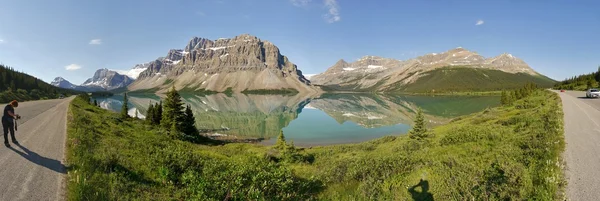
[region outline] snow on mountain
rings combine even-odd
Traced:
[[[128,70],[111,70],[120,74],[125,75],[131,78],[136,79],[137,79],[141,72],[145,71],[149,66],[150,64],[150,62],[146,62],[148,63],[138,64],[136,65],[132,68]]]
[[[306,79],[310,80],[311,77],[317,74],[303,74],[303,75]]]
[[[96,71],[93,77],[85,81],[81,86],[92,87],[99,87],[105,90],[110,90],[125,87],[132,83],[135,80],[128,76],[120,74],[118,72],[110,70],[105,68],[106,69],[100,69]]]
[[[50,84],[57,87],[61,88],[70,89],[74,89],[78,86],[71,83],[65,79],[61,77],[56,77]]]

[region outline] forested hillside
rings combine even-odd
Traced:
[[[542,87],[551,87],[557,82],[542,75],[532,75],[524,73],[509,73],[497,70],[460,67],[447,67],[425,72],[423,77],[412,83],[408,84],[398,84],[388,89],[390,91],[421,92],[455,92],[494,91],[499,91],[505,89],[516,89],[528,83],[534,83]]]
[[[565,80],[556,84],[554,88],[556,89],[577,90],[585,90],[591,88],[596,88],[599,86],[600,78],[600,67],[599,65],[598,70],[598,71],[591,73],[572,77]]]
[[[70,95],[76,92],[69,90],[55,87],[39,79],[24,73],[15,71],[13,68],[2,65],[0,65],[0,103],[5,103],[14,100],[22,101],[44,99],[58,98],[59,94]]]

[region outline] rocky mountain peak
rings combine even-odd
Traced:
[[[366,55],[368,56],[364,56],[356,61],[360,62],[370,62],[383,60],[386,58],[376,56],[372,56]]]
[[[340,65],[344,65],[349,64],[343,59],[341,59],[337,61],[335,65],[336,66]]]
[[[77,86],[71,83],[65,79],[61,77],[56,77],[50,84],[57,87],[71,89],[75,89]]]
[[[539,75],[522,60],[508,53],[505,53],[492,58],[486,58],[473,51],[460,47],[459,47],[440,53],[432,53],[428,54],[404,61],[373,56],[365,56],[352,63],[347,63],[339,61],[333,66],[323,73],[313,76],[310,80],[317,85],[333,86],[336,88],[347,90],[345,87],[368,89],[374,86],[382,86],[381,80],[385,80],[382,85],[388,85],[392,86],[396,83],[407,84],[414,82],[428,72],[439,68],[450,67],[473,68],[480,68],[498,70],[509,73],[524,73],[532,75]]]
[[[128,76],[119,74],[115,71],[110,70],[106,68],[98,69],[95,73],[93,77],[85,81],[81,86],[92,87],[97,87],[101,88],[105,90],[110,90],[127,86],[133,82],[133,79]]]
[[[524,73],[533,75],[537,75],[540,73],[538,73],[531,68],[528,64],[519,58],[516,57],[511,54],[507,53],[504,53],[500,55],[486,60],[485,61],[485,65],[490,67],[488,68],[490,68],[499,70],[507,72],[518,73]]]
[[[65,81],[65,79],[61,77],[56,77],[52,82],[52,83]]]
[[[462,47],[457,47],[453,49],[446,51],[449,53],[453,53],[465,51],[470,51]]]
[[[146,71],[142,72],[136,82],[131,88],[159,87],[165,81],[142,81],[146,80],[157,80],[163,77],[178,77],[177,82],[182,85],[219,91],[223,91],[229,87],[236,91],[241,91],[249,88],[260,89],[271,89],[288,88],[305,89],[310,88],[310,82],[302,74],[295,64],[291,63],[287,57],[281,54],[279,48],[270,42],[248,34],[243,34],[230,38],[221,38],[214,40],[197,37],[192,38],[183,50],[177,49],[170,50],[165,58],[160,58],[149,65]],[[249,86],[247,79],[255,80],[257,84]],[[226,75],[231,75],[231,78],[218,78]],[[278,86],[274,83],[283,83]],[[251,77],[255,74],[259,77]],[[187,78],[178,78],[182,76]],[[246,82],[244,84],[237,82]]]
[[[183,58],[184,54],[183,50],[179,49],[170,49],[167,55],[163,60],[168,62],[172,64],[176,64],[180,62]]]
[[[214,42],[208,39],[196,37],[193,37],[188,43],[184,50],[186,52],[191,52],[195,49],[204,48],[208,45],[212,45]]]

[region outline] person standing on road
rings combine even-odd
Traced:
[[[16,115],[13,108],[18,107],[18,102],[14,99],[12,102],[7,105],[4,109],[3,115],[2,118],[2,123],[4,135],[4,142],[5,146],[10,147],[8,140],[8,132],[10,131],[12,141],[14,144],[18,144],[18,143],[14,135],[14,125],[15,127],[14,120],[20,118],[20,117],[17,113]]]

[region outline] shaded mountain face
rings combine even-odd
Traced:
[[[291,63],[287,57],[283,56],[275,45],[268,41],[264,41],[254,36],[244,34],[233,38],[213,40],[195,37],[190,40],[184,49],[174,49],[169,51],[166,57],[159,58],[149,64],[147,70],[141,73],[138,79],[128,88],[131,90],[148,89],[152,88],[165,89],[169,88],[172,82],[177,88],[203,89],[222,92],[229,88],[237,92],[246,90],[279,89],[293,88],[301,92],[306,91],[315,91],[316,89],[302,74],[295,64]]]
[[[106,69],[100,69],[95,72],[93,77],[85,81],[82,86],[86,87],[95,88],[100,88],[106,90],[110,90],[125,87],[132,83],[134,80],[128,76],[120,74],[114,71]]]
[[[507,74],[523,74],[530,78],[531,81],[538,81],[537,77],[542,77],[546,80],[537,84],[544,84],[552,82],[552,80],[541,75],[528,66],[524,61],[512,55],[507,53],[491,58],[486,58],[476,53],[460,47],[441,53],[433,53],[421,56],[405,61],[369,56],[364,57],[355,62],[349,63],[342,60],[339,61],[325,72],[321,74],[313,76],[310,80],[316,85],[321,85],[332,90],[355,91],[398,91],[407,88],[403,86],[415,83],[430,72],[442,68],[464,68],[488,70],[491,72],[499,71]],[[476,78],[473,82],[485,82],[487,74],[496,74],[498,73],[483,73],[483,79]],[[524,79],[518,78],[514,82],[520,82]],[[436,86],[432,86],[432,88],[426,90],[435,90]],[[479,83],[472,83],[476,86]]]

